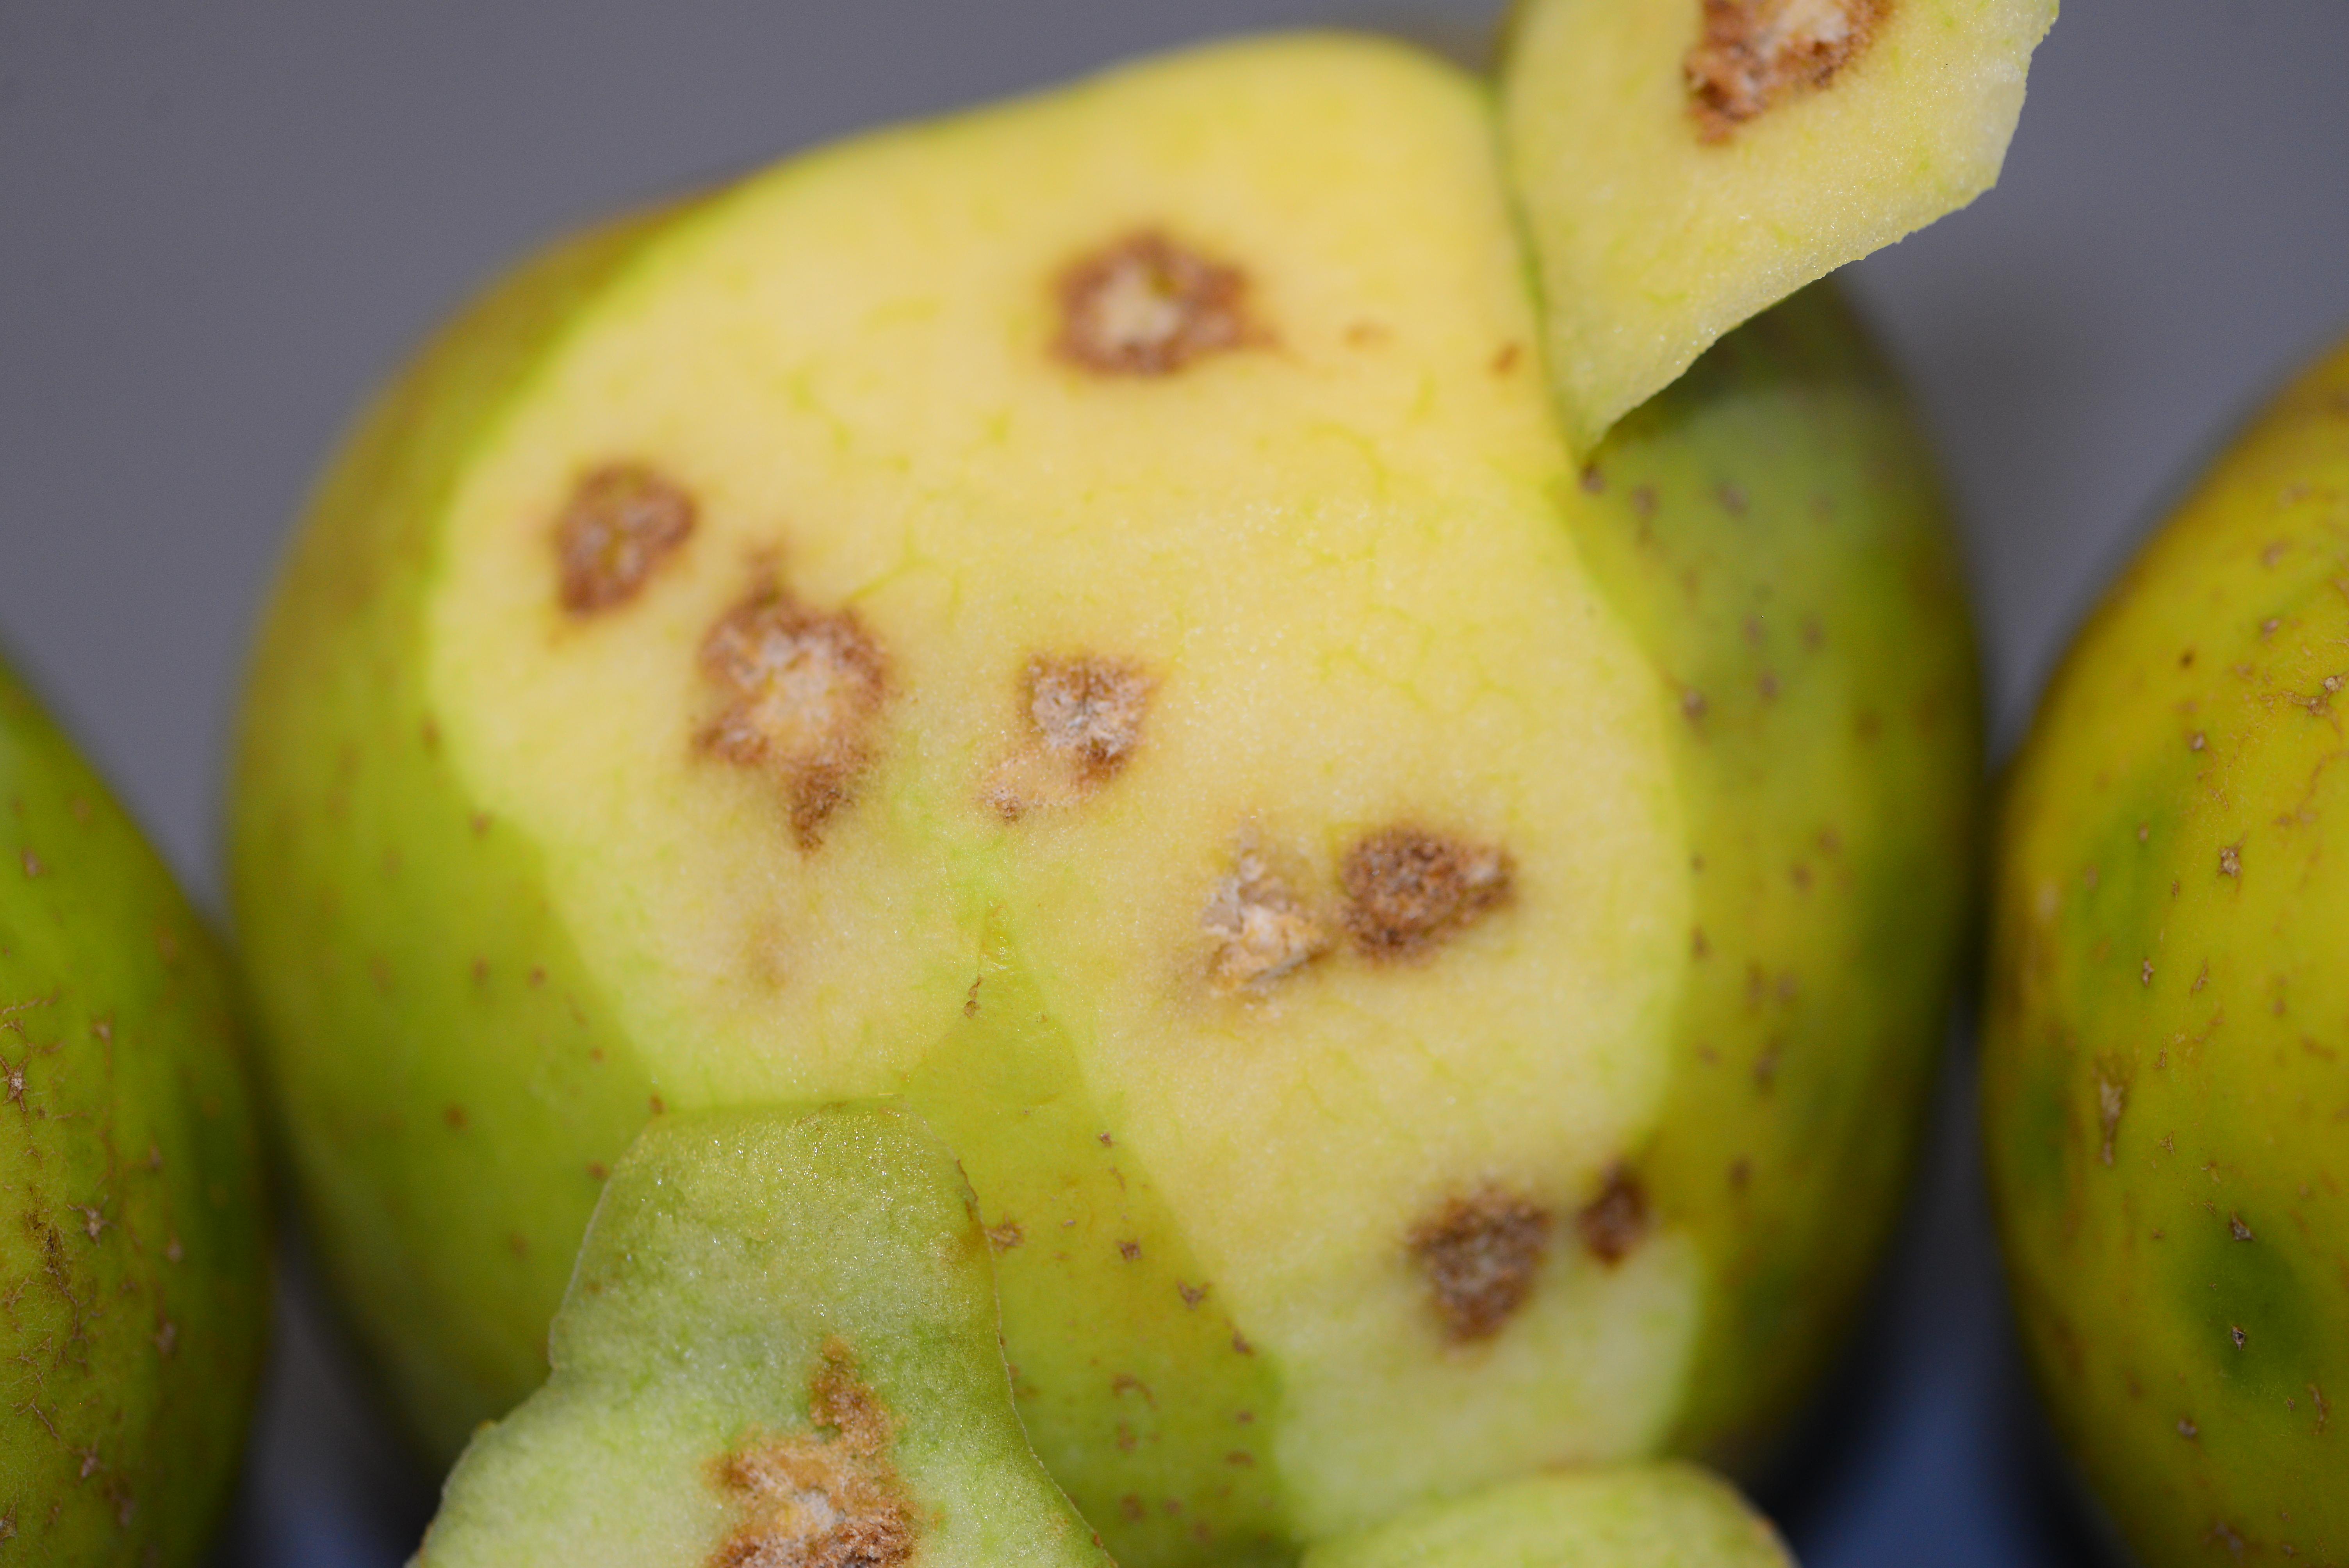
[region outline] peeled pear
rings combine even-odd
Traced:
[[[955,1151],[991,1236],[1014,1391],[1039,1458],[1127,1564],[1288,1560],[1303,1543],[1544,1467],[1684,1449],[1744,1460],[1765,1446],[1832,1347],[1896,1205],[1965,922],[1980,726],[1961,587],[1928,459],[1897,387],[1826,292],[1765,312],[1588,453],[1568,437],[1491,86],[1393,42],[1318,33],[1200,48],[1013,104],[857,139],[562,244],[499,285],[440,335],[362,421],[322,486],[262,632],[238,747],[234,891],[292,1150],[327,1272],[425,1448],[445,1457],[544,1377],[543,1334],[609,1166],[649,1118],[739,1105],[898,1096]]]

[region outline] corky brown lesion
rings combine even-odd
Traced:
[[[735,1515],[735,1524],[708,1561],[709,1568],[895,1568],[913,1560],[919,1542],[916,1516],[888,1455],[895,1433],[887,1412],[856,1374],[854,1357],[843,1341],[828,1341],[810,1388],[809,1431],[784,1436],[755,1434],[711,1463],[710,1479]]]
[[[1037,808],[1073,804],[1091,797],[1123,770],[1139,748],[1154,682],[1141,666],[1123,660],[1084,653],[1038,655],[1028,661],[1022,675],[1022,706],[1027,733],[1022,744],[990,772],[981,791],[985,799],[1005,820],[1015,820]]]
[[[553,538],[558,568],[558,599],[564,610],[576,618],[611,611],[634,600],[657,570],[688,542],[695,527],[698,508],[690,493],[647,465],[622,461],[598,467],[579,479],[558,517]]]
[[[1267,335],[1252,322],[1247,306],[1247,277],[1239,268],[1211,259],[1154,228],[1131,232],[1075,261],[1062,272],[1057,284],[1061,326],[1054,347],[1061,359],[1102,375],[1154,377],[1174,374],[1205,356],[1262,343]]]
[[[1550,1211],[1523,1196],[1490,1185],[1467,1197],[1453,1197],[1412,1230],[1407,1243],[1428,1284],[1431,1301],[1446,1337],[1458,1344],[1491,1338],[1518,1314],[1530,1299],[1554,1224]]]
[[[1577,1212],[1577,1232],[1585,1248],[1601,1263],[1611,1268],[1623,1261],[1646,1237],[1651,1227],[1650,1209],[1643,1185],[1630,1167],[1619,1161],[1607,1170],[1599,1193]]]
[[[1413,960],[1507,903],[1512,893],[1514,864],[1504,850],[1406,824],[1382,829],[1361,839],[1344,857],[1339,874],[1345,899],[1343,921],[1358,952],[1374,962]]]
[[[1684,57],[1683,70],[1691,108],[1702,140],[1718,142],[1789,98],[1824,88],[1867,49],[1890,12],[1890,0],[1702,0],[1703,27],[1701,37]]]
[[[794,834],[803,850],[817,847],[827,820],[851,801],[856,782],[873,761],[877,720],[887,694],[887,661],[880,644],[852,611],[814,609],[793,597],[769,566],[755,572],[752,590],[709,627],[699,650],[698,665],[706,680],[718,689],[724,705],[697,738],[701,749],[735,765],[770,772],[782,787]]]
[[[1323,954],[1334,944],[1330,924],[1296,890],[1294,882],[1261,849],[1245,843],[1235,856],[1231,870],[1216,882],[1200,923],[1214,944],[1208,962],[1208,982],[1225,995],[1259,991]]]

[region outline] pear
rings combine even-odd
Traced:
[[[2349,1438],[2339,1407],[2349,1390],[2349,1224],[2340,1158],[2349,1144],[2349,873],[2341,830],[2349,804],[2342,718],[2349,705],[2349,542],[2342,508],[2349,480],[2349,346],[2290,385],[2216,462],[2115,584],[2064,659],[2015,766],[1999,843],[1982,1093],[1990,1168],[2015,1300],[2039,1384],[2060,1434],[2147,1568],[2224,1557],[2333,1562],[2349,1558]]]
[[[991,1242],[1019,1408],[1041,1461],[1128,1564],[1260,1559],[1537,1468],[1681,1449],[1743,1459],[1767,1443],[1834,1343],[1896,1204],[1964,923],[1980,733],[1963,595],[1926,455],[1899,392],[1831,294],[1808,293],[1742,328],[1586,455],[1563,432],[1490,88],[1392,42],[1310,34],[1205,48],[1011,105],[860,139],[564,243],[451,324],[366,417],[320,490],[264,628],[242,724],[233,812],[234,892],[292,1150],[326,1271],[423,1445],[445,1457],[544,1376],[543,1335],[610,1164],[651,1116],[733,1105],[899,1096],[968,1173]]]
[[[1794,1568],[1772,1527],[1720,1479],[1687,1463],[1651,1462],[1552,1472],[1496,1486],[1459,1499],[1425,1503],[1368,1531],[1313,1544],[1304,1555],[1302,1568]]]
[[[511,1416],[476,1435],[450,1477],[415,1568],[493,1568],[557,1563],[585,1568],[758,1568],[766,1565],[1111,1568],[1097,1539],[1038,1463],[1021,1431],[999,1342],[988,1241],[953,1156],[903,1109],[864,1104],[792,1111],[721,1110],[657,1118],[615,1169],[582,1247],[575,1274],[550,1332],[551,1377]]]
[[[0,1560],[178,1568],[201,1563],[229,1498],[259,1369],[269,1303],[260,1157],[243,1082],[233,990],[221,954],[136,827],[22,685],[0,667],[0,800],[7,807],[0,867],[0,1189],[9,1211],[0,1239],[0,1339],[11,1390],[0,1412]]]

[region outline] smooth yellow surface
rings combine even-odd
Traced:
[[[1532,243],[1546,319],[1545,346],[1571,443],[1588,452],[1619,417],[1671,382],[1720,335],[1803,285],[1966,204],[1994,183],[2022,108],[2028,56],[2055,19],[2056,0],[1893,0],[1870,45],[1820,89],[1788,98],[1716,143],[1702,140],[1685,88],[1682,61],[1703,31],[1700,0],[1528,0],[1517,15],[1504,77],[1503,119],[1513,187]]]
[[[1209,50],[1017,108],[855,144],[752,183],[663,243],[571,338],[458,492],[429,650],[446,743],[493,815],[531,825],[574,933],[672,1105],[893,1091],[962,1016],[988,919],[1005,930],[1075,1049],[1073,1063],[1244,1334],[1281,1372],[1280,1474],[1309,1528],[1373,1518],[1396,1487],[1464,1483],[1527,1461],[1638,1452],[1668,1424],[1698,1285],[1693,1257],[1661,1245],[1619,1274],[1555,1250],[1557,1277],[1506,1343],[1465,1357],[1440,1353],[1402,1238],[1448,1195],[1497,1180],[1572,1211],[1645,1127],[1667,1066],[1657,1048],[1687,914],[1656,679],[1580,571],[1549,499],[1570,475],[1528,353],[1533,334],[1479,92],[1452,71],[1387,44],[1321,37]],[[887,649],[897,690],[869,788],[811,852],[796,845],[771,784],[698,755],[696,646],[766,549],[810,603],[853,605]],[[1290,846],[1326,887],[1353,840],[1398,820],[1506,845],[1516,863],[1514,903],[1416,967],[1330,960],[1246,998],[1203,985],[1201,915],[1246,836]],[[1165,381],[1107,381],[1053,358],[1054,279],[1072,257],[1145,225],[1243,265],[1274,346],[1206,361]],[[1019,673],[1031,655],[1076,647],[1135,661],[1158,680],[1137,758],[1095,800],[1005,825],[983,798],[988,769],[1019,739]],[[550,593],[547,526],[578,472],[618,457],[651,462],[701,500],[692,547],[625,614],[574,624]],[[1414,1407],[1425,1426],[1406,1440],[1361,1421],[1363,1405]]]

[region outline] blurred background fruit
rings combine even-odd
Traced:
[[[9,1217],[0,1233],[0,1352],[10,1393],[0,1408],[0,1549],[35,1562],[181,1568],[202,1561],[237,1477],[270,1318],[269,1221],[233,982],[219,948],[136,826],[12,672],[0,665],[0,1189]]]
[[[2116,583],[2058,672],[2014,769],[2001,828],[1984,1047],[1984,1127],[1992,1189],[2031,1361],[2059,1428],[2141,1561],[2154,1568],[2208,1560],[2212,1551],[2329,1563],[2349,1557],[2349,1435],[2333,1413],[2349,1385],[2349,349],[2336,348],[2253,419]]]

